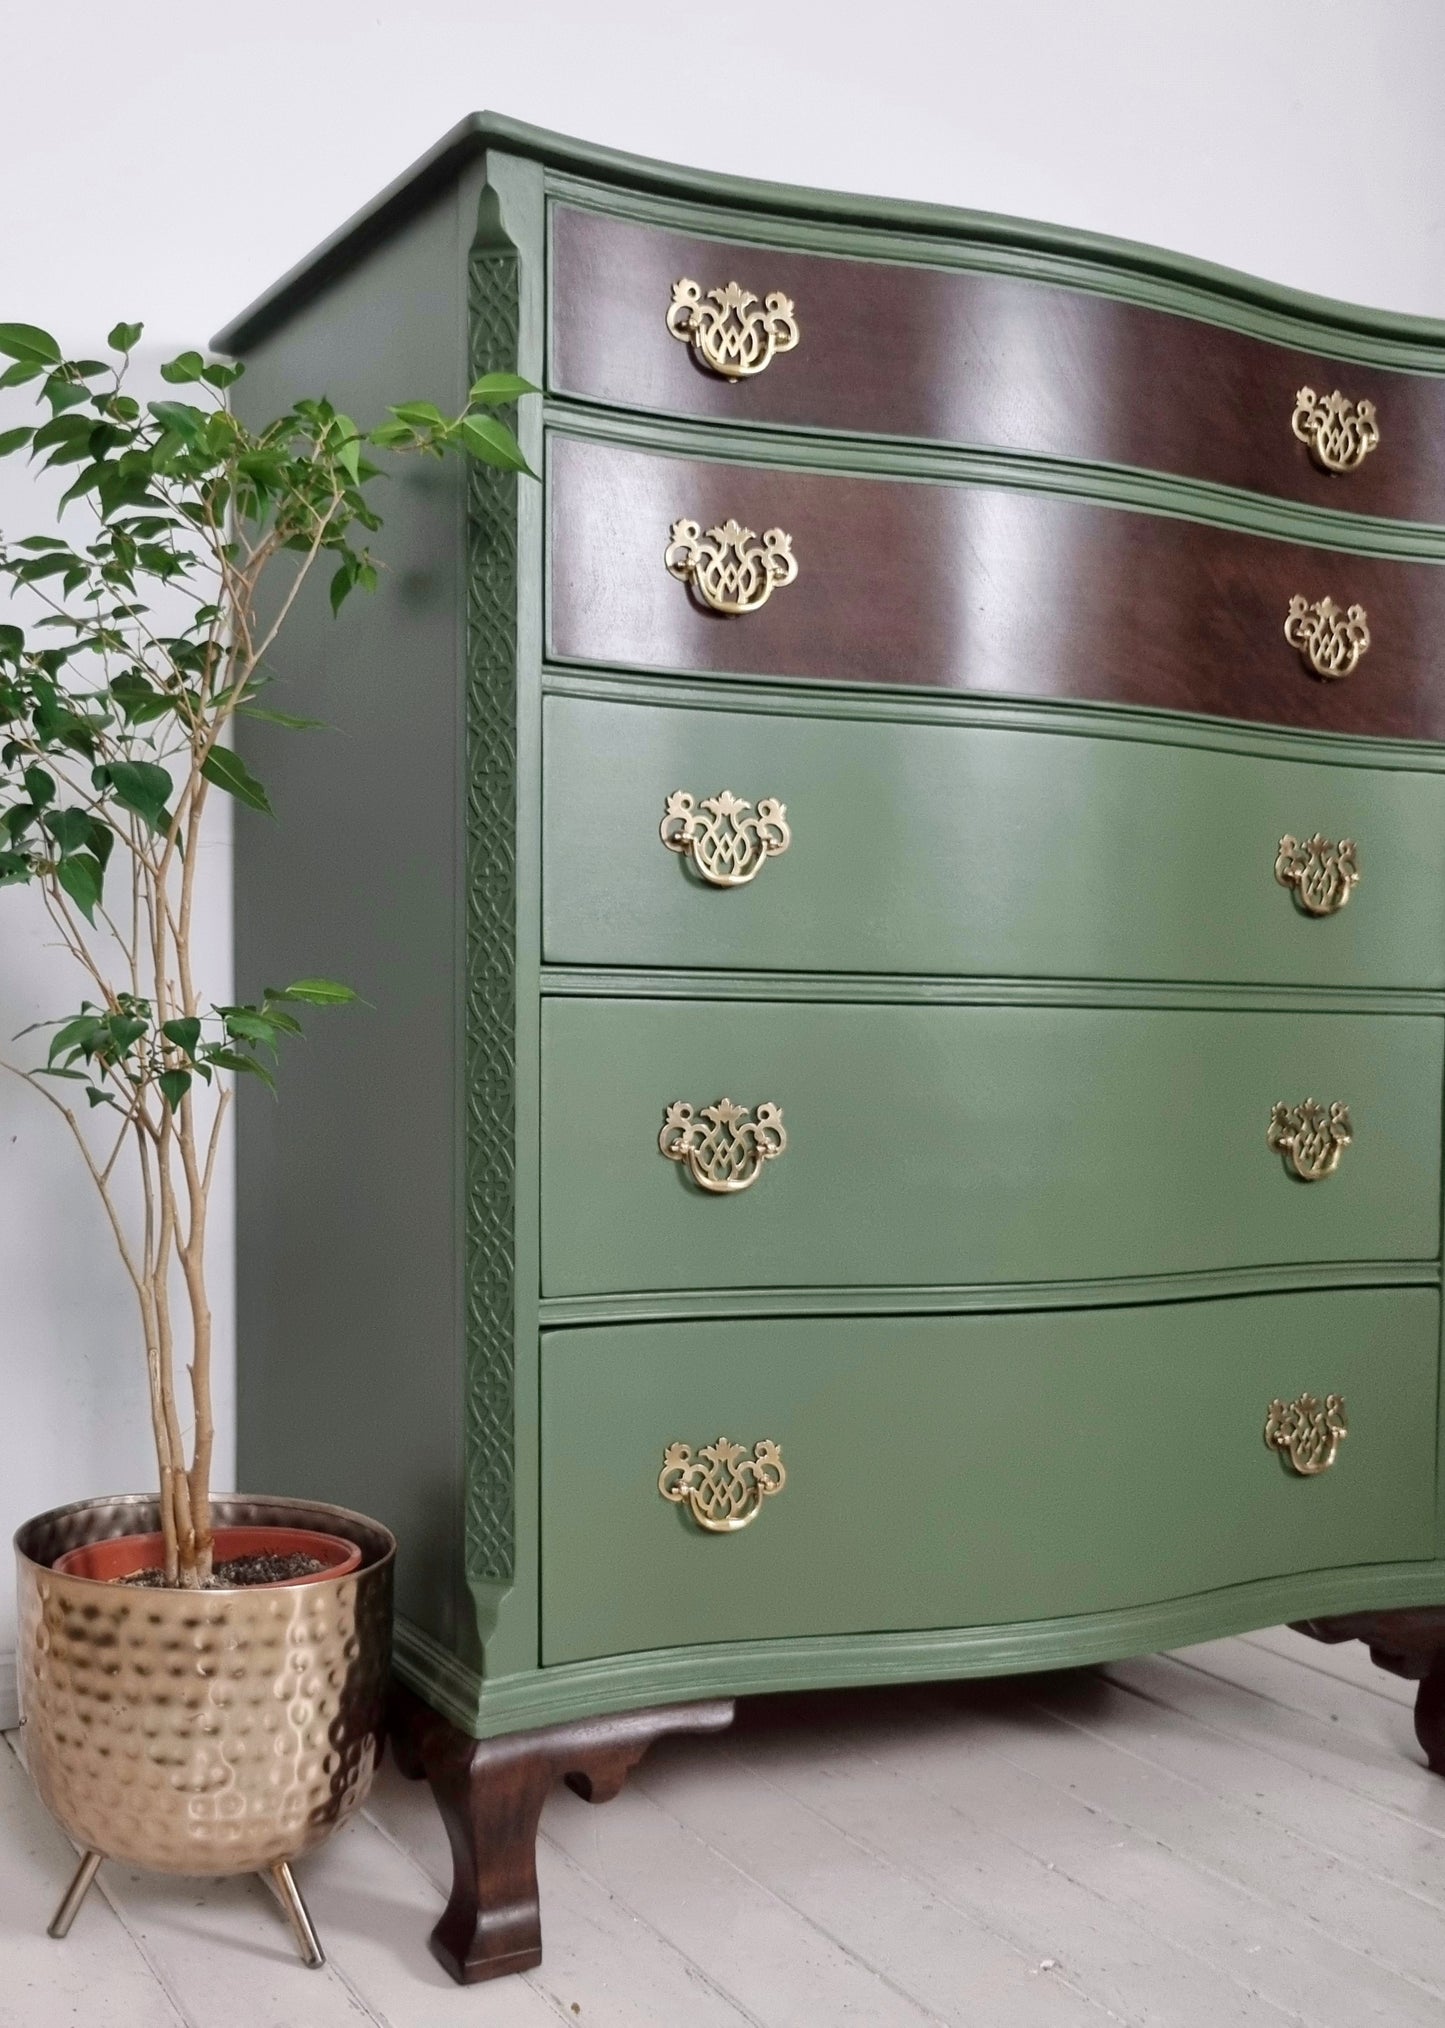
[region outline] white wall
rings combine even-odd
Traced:
[[[71,0],[60,35],[47,9],[9,10],[4,28],[6,200],[0,232],[0,315],[43,323],[74,343],[138,316],[161,345],[201,341],[467,111],[486,106],[617,147],[724,170],[1036,216],[1161,243],[1321,292],[1445,317],[1445,6],[1430,0],[884,0],[773,0],[772,7],[630,0],[252,0],[243,8],[199,9],[192,0]],[[51,1501],[149,1480],[130,1312],[85,1183],[36,1102],[11,1082],[0,1084],[0,1529]],[[26,901],[0,893],[0,1039],[67,997]],[[224,881],[218,865],[212,884],[213,978],[226,991]],[[9,467],[0,466],[0,525],[18,533],[31,515]],[[0,1652],[12,1644],[9,1593],[0,1588]]]

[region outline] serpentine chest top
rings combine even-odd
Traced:
[[[313,1044],[279,1108],[261,1098],[241,1118],[243,1479],[373,1510],[400,1535],[398,1672],[470,1740],[748,1691],[1020,1670],[1113,1656],[1273,1623],[1445,1600],[1439,1461],[1442,1035],[1445,996],[1445,326],[1325,303],[1149,249],[993,217],[769,187],[640,162],[478,116],[232,327],[252,413],[321,391],[364,420],[412,397],[457,410],[480,373],[514,370],[542,388],[515,412],[536,480],[409,463],[389,482],[377,598],[299,617],[280,701],[340,734],[246,733],[283,822],[238,819],[240,976],[319,970],[352,981],[369,1005]]]

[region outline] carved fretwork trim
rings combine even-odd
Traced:
[[[517,522],[515,478],[471,462],[467,486],[467,539],[465,1151],[466,1343],[466,1567],[468,1578],[510,1580],[515,1562],[514,1375],[516,639]],[[516,367],[519,330],[519,270],[516,250],[483,246],[472,251],[468,292],[471,376]]]

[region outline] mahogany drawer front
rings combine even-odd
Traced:
[[[541,1402],[543,1649],[546,1663],[695,1643],[1000,1623],[1120,1608],[1292,1572],[1429,1556],[1433,1552],[1439,1302],[1433,1290],[1331,1292],[1124,1309],[959,1317],[730,1321],[553,1331],[543,1337]],[[1271,1403],[1305,1396],[1347,1433],[1324,1469],[1302,1474],[1263,1438]],[[668,1448],[681,1442],[691,1454],[666,1480],[679,1500],[658,1491]],[[759,1442],[774,1444],[782,1467],[750,1474]],[[725,1493],[739,1527],[719,1532],[713,1490]],[[723,1437],[742,1455],[702,1458]]]
[[[543,1004],[541,1106],[542,1294],[547,1297],[646,1291],[1013,1284],[1137,1277],[1296,1264],[1433,1259],[1439,1256],[1442,1024],[1437,1017],[1000,1006],[879,1005],[755,1000],[645,1000],[556,996]],[[1273,1107],[1306,1101],[1347,1106],[1354,1135],[1333,1173],[1307,1185],[1267,1142]],[[739,1163],[748,1185],[723,1195],[699,1183],[710,1162],[662,1152],[680,1141],[668,1110],[686,1105],[701,1138],[707,1109],[726,1099],[751,1114],[739,1129],[718,1130],[714,1152]],[[768,1158],[755,1109],[780,1107],[786,1149]]]
[[[675,458],[557,435],[550,441],[549,642],[561,660],[852,683],[916,685],[1162,707],[1337,732],[1445,740],[1445,567],[1348,554],[1161,517],[1009,489],[883,480]],[[707,608],[693,586],[667,568],[671,532],[680,520],[706,531],[732,520],[759,534],[777,528],[790,537],[795,579],[772,588],[760,608],[729,616]],[[1292,598],[1365,609],[1370,642],[1353,673],[1328,680],[1314,673],[1284,631]]]
[[[1181,745],[1019,730],[756,714],[550,696],[544,706],[543,952],[556,964],[1441,988],[1445,983],[1445,776],[1223,754]],[[1278,873],[1285,835],[1300,846]],[[685,817],[666,817],[680,794],[690,807]]]
[[[1303,352],[1200,321],[1058,286],[999,275],[813,255],[673,233],[559,204],[552,213],[551,380],[557,391],[634,409],[742,422],[894,436],[1153,470],[1370,514],[1445,524],[1445,378],[1362,365]],[[667,329],[675,282],[694,280],[703,294],[736,281],[760,300],[779,291],[794,305],[798,341],[746,378],[728,378]],[[1375,404],[1379,441],[1346,473],[1321,469],[1291,423],[1303,387]],[[746,306],[723,319],[737,333]]]

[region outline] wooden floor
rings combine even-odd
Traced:
[[[664,1742],[616,1802],[594,1809],[560,1789],[545,1812],[540,1856],[547,1961],[535,1974],[465,1991],[450,1985],[424,1949],[449,1864],[430,1798],[387,1768],[367,1813],[299,1871],[331,1961],[320,1974],[303,1969],[261,1884],[180,1882],[109,1867],[64,1944],[43,1935],[72,1856],[34,1798],[15,1752],[0,1748],[0,2028],[336,2028],[553,2027],[559,2021],[601,2028],[906,2028],[933,2022],[996,2028],[1212,2028],[1293,2022],[1316,2028],[1441,2028],[1445,2018],[1445,1782],[1424,1770],[1411,1731],[1409,1686],[1374,1671],[1359,1647],[1324,1649],[1282,1630],[1095,1670],[987,1684],[752,1703],[730,1736]]]

